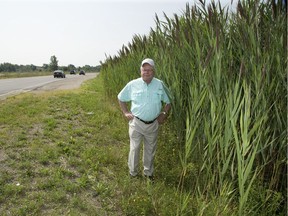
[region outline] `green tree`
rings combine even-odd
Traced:
[[[68,71],[68,67],[67,66],[63,66],[60,68],[64,71]]]
[[[49,65],[47,64],[43,64],[42,68],[45,70],[48,70],[49,69]]]
[[[86,71],[91,71],[91,66],[90,65],[86,65],[82,68]]]
[[[76,68],[73,64],[69,64],[68,66],[68,70],[71,71],[72,70],[76,70]]]
[[[58,61],[55,55],[53,55],[52,57],[51,55],[49,67],[51,71],[52,70],[53,71],[58,69]]]
[[[6,72],[15,72],[16,70],[16,66],[10,63],[4,63],[0,64],[0,72],[3,72],[1,71]]]
[[[31,64],[30,67],[32,71],[35,71],[37,68],[35,65]]]

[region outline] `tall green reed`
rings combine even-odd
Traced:
[[[285,198],[286,194],[287,178],[286,170],[287,124],[286,120],[287,112],[287,75],[285,71],[287,67],[287,18],[280,4],[252,1],[240,1],[235,12],[230,13],[219,4],[212,3],[207,7],[204,2],[200,0],[200,5],[191,7],[187,4],[186,9],[181,17],[175,14],[173,18],[166,17],[163,22],[156,16],[156,28],[151,30],[149,36],[142,36],[136,35],[127,47],[123,46],[117,57],[108,57],[101,70],[108,94],[114,97],[128,80],[139,77],[139,62],[146,57],[152,57],[157,64],[156,75],[164,81],[169,87],[172,94],[172,114],[170,120],[172,132],[176,131],[177,140],[180,144],[179,152],[182,169],[178,186],[181,193],[187,192],[192,196],[200,195],[210,197],[220,196],[224,188],[235,188],[226,194],[232,198],[238,197],[238,214],[252,214],[257,207],[249,205],[251,188],[259,185],[267,190],[280,191]],[[183,207],[188,205],[184,194],[183,205],[179,207],[179,211],[184,211]],[[281,207],[279,202],[277,208]]]

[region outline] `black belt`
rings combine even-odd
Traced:
[[[155,120],[149,121],[145,121],[136,116],[135,116],[137,119],[146,124],[150,124],[154,123],[154,121],[158,118],[153,119]]]

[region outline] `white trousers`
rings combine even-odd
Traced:
[[[138,170],[140,155],[141,145],[142,139],[144,142],[143,157],[144,175],[151,176],[153,175],[154,168],[153,163],[157,145],[157,140],[159,125],[157,120],[151,124],[146,124],[142,122],[136,118],[132,119],[134,120],[129,121],[129,129],[130,145],[130,149],[128,161],[128,164],[130,175],[135,176],[138,174]]]

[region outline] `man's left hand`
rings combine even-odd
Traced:
[[[162,113],[164,112],[160,113],[160,114],[157,118],[157,120],[159,124],[163,124],[165,121],[167,117],[167,113]]]

